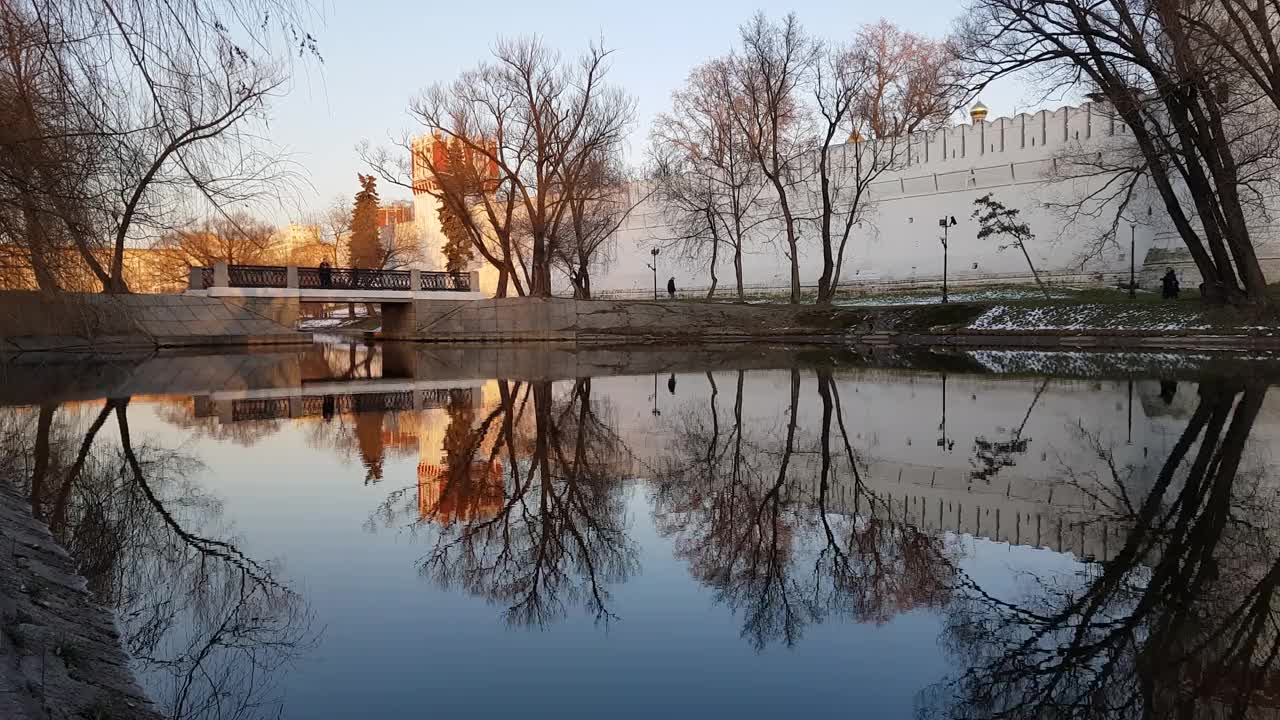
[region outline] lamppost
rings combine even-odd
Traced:
[[[944,234],[941,240],[944,252],[943,265],[942,303],[948,303],[948,235],[949,227],[957,225],[957,220],[953,215],[939,219],[939,226],[943,229]]]
[[[1127,218],[1122,219],[1127,219],[1130,225],[1131,231],[1130,254],[1130,280],[1128,293],[1130,300],[1136,300],[1136,227],[1139,221],[1131,217]],[[1149,222],[1152,215],[1152,209],[1149,205],[1147,209],[1147,217]]]
[[[656,265],[657,263],[657,258],[660,252],[658,248],[655,247],[651,249],[651,254],[653,257],[653,262],[647,266],[653,271],[653,295],[655,302],[658,298],[657,271]]]
[[[1136,299],[1135,268],[1135,252],[1136,244],[1135,240],[1136,234],[1136,222],[1130,221],[1131,233],[1130,262],[1130,269],[1129,296],[1130,300]]]
[[[942,413],[939,428],[941,436],[936,442],[936,446],[940,448],[944,451],[948,451],[949,445],[946,428],[947,417],[946,408],[946,397],[947,375],[944,371],[941,376],[941,382],[942,394],[941,407]]]

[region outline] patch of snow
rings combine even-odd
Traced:
[[[959,303],[1004,302],[1026,300],[1043,300],[1045,295],[1036,288],[998,287],[993,288],[953,291],[948,293],[949,301]],[[903,293],[875,295],[837,300],[834,304],[841,306],[863,307],[868,306],[898,306],[935,304],[939,302],[941,294],[940,289],[927,293]],[[1072,294],[1059,290],[1050,290],[1050,299],[1069,299]]]
[[[1155,368],[1171,370],[1196,370],[1213,356],[1204,353],[1134,352],[1113,352],[1103,353],[1059,351],[1007,350],[980,350],[969,352],[970,356],[988,371],[995,373],[1013,373],[1079,375],[1091,376],[1106,372],[1125,372],[1147,370]]]
[[[989,308],[969,325],[969,329],[1026,331],[1031,330],[1079,330],[1102,329],[1165,331],[1201,330],[1211,328],[1199,313],[1188,313],[1181,317],[1170,317],[1168,312],[1160,306],[1143,306],[1127,307],[1108,304],[1086,304],[1043,307],[1023,307],[1000,305]]]
[[[302,329],[308,329],[331,328],[343,325],[348,321],[344,318],[338,318],[310,318],[299,321],[299,327]]]

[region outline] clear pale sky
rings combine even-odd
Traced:
[[[357,189],[356,172],[367,172],[354,148],[363,139],[382,145],[415,126],[406,109],[413,94],[435,82],[452,80],[459,72],[488,58],[493,41],[499,36],[535,33],[567,55],[574,55],[594,38],[603,37],[606,46],[616,49],[610,78],[638,98],[638,122],[628,149],[633,159],[642,157],[650,119],[669,107],[669,97],[696,64],[728,51],[735,41],[738,26],[758,9],[777,17],[794,10],[809,31],[830,41],[848,38],[859,25],[884,17],[906,29],[939,38],[947,33],[960,4],[946,0],[899,0],[882,3],[835,2],[828,0],[741,3],[728,0],[642,0],[638,2],[453,2],[433,4],[406,0],[318,0],[314,25],[324,62],[296,64],[289,94],[272,104],[270,137],[289,152],[310,185],[302,184],[298,207],[282,207],[277,222],[297,218],[308,209],[322,207],[336,194],[351,196]],[[995,117],[1038,107],[1035,92],[1009,82],[981,97]],[[383,198],[408,197],[404,191],[383,187]]]

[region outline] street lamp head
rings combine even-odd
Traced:
[[[956,219],[954,216],[950,216],[949,221],[950,226],[955,226],[958,224]]]
[[[658,256],[660,251],[657,247],[655,247],[651,249],[651,253],[654,257]]]
[[[939,227],[947,228],[948,227],[952,227],[957,225],[957,220],[953,215],[948,217],[944,217],[939,219],[938,223]]]

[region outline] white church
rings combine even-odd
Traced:
[[[1032,275],[1022,254],[1015,249],[999,250],[999,240],[977,240],[977,223],[970,218],[976,198],[989,193],[1009,208],[1016,208],[1037,237],[1027,247],[1039,273],[1049,281],[1079,286],[1117,286],[1128,282],[1132,255],[1140,286],[1151,288],[1166,267],[1174,267],[1186,286],[1200,282],[1195,267],[1165,215],[1159,198],[1139,192],[1119,218],[1111,206],[1089,214],[1064,210],[1101,190],[1112,175],[1073,172],[1064,158],[1125,151],[1127,128],[1103,103],[1090,103],[989,120],[981,102],[970,109],[971,122],[911,136],[901,167],[885,171],[870,187],[871,209],[850,236],[839,286],[850,291],[940,285],[944,259],[941,222],[947,222],[947,277],[952,286],[1031,283]],[[682,257],[668,248],[672,234],[656,201],[648,198],[635,207],[613,238],[606,262],[591,275],[594,297],[641,297],[653,294],[655,274],[650,265],[656,247],[658,286],[672,276],[682,295],[705,294],[711,278],[706,261]],[[789,264],[781,238],[763,239],[744,248],[743,281],[748,293],[784,293],[789,287]],[[426,248],[426,269],[444,269],[443,238],[437,216],[438,201],[424,190],[414,195],[414,214]],[[802,284],[813,287],[821,271],[821,251],[814,230],[800,227],[800,272]],[[1280,242],[1276,226],[1268,224],[1254,235],[1259,258],[1269,276],[1280,269]],[[732,292],[732,262],[721,252],[718,292]],[[496,271],[480,261],[482,291],[491,294],[496,286]],[[568,281],[558,277],[566,294]]]

